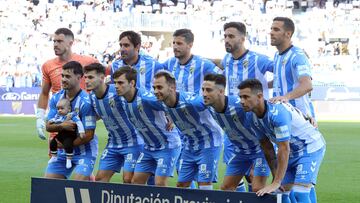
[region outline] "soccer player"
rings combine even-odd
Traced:
[[[155,174],[155,184],[159,186],[166,186],[168,178],[173,175],[173,171],[181,149],[180,148],[181,143],[177,128],[174,128],[168,131],[166,128],[167,122],[164,111],[156,111],[153,106],[162,106],[156,99],[154,95],[143,88],[136,88],[137,80],[137,71],[129,66],[124,66],[117,70],[113,75],[113,77],[116,89],[118,95],[122,96],[124,101],[124,109],[130,120],[144,140],[144,148],[138,159],[135,168],[135,172],[131,183],[140,184],[145,184],[151,174]]]
[[[175,76],[176,80],[176,87],[179,92],[192,92],[197,94],[201,94],[201,86],[203,78],[206,74],[213,73],[220,73],[223,71],[209,60],[197,55],[194,55],[190,52],[194,42],[194,34],[188,29],[178,29],[173,34],[173,48],[174,56],[163,63],[164,68],[169,71]]]
[[[273,91],[273,98],[268,101],[275,103],[278,101],[291,103],[295,107],[299,109],[307,116],[312,118],[312,122],[315,123],[315,114],[309,95],[312,89],[311,72],[311,66],[306,55],[302,49],[292,45],[291,38],[295,30],[295,26],[292,20],[286,17],[275,17],[273,21],[270,34],[271,40],[271,45],[276,47],[278,51],[275,55],[274,60],[274,70]]]
[[[72,166],[71,160],[73,156],[74,152],[73,151],[73,142],[77,137],[78,136],[82,139],[85,135],[85,131],[82,122],[78,116],[77,112],[71,112],[71,108],[70,101],[65,98],[61,98],[57,103],[57,113],[53,118],[48,121],[49,124],[54,123],[58,124],[63,122],[66,120],[71,120],[76,123],[77,129],[74,131],[65,131],[63,130],[58,133],[55,138],[57,138],[50,141],[50,152],[53,158],[57,156],[58,142],[59,141],[63,145],[66,155],[66,168],[71,168]]]
[[[268,87],[266,78],[265,73],[273,71],[273,63],[268,57],[252,51],[247,49],[244,44],[246,39],[246,27],[243,23],[239,22],[229,22],[224,24],[223,28],[224,30],[224,39],[226,52],[228,52],[225,56],[222,61],[222,65],[224,69],[224,74],[227,78],[226,91],[225,95],[237,95],[238,92],[237,85],[242,81],[249,78],[255,78],[259,79],[262,83],[265,89],[264,93],[266,98],[269,98]],[[233,147],[229,141],[226,136],[224,140],[224,160],[226,164],[230,157],[234,156]],[[251,180],[252,178],[251,173],[246,176],[248,182],[249,190],[251,192]],[[243,191],[242,187],[240,184],[238,191]]]
[[[45,125],[45,113],[47,108],[49,97],[50,89],[53,94],[57,92],[61,89],[61,80],[62,66],[70,61],[77,61],[84,66],[98,61],[93,58],[88,56],[84,56],[73,53],[71,48],[74,42],[74,35],[72,31],[66,28],[60,28],[55,31],[53,38],[54,46],[54,52],[57,57],[47,61],[43,64],[42,69],[42,73],[43,77],[41,90],[37,106],[36,115],[36,125],[38,136],[45,141],[46,137],[44,133]],[[83,79],[80,82],[80,87],[83,88],[85,87]]]
[[[90,101],[98,117],[102,119],[109,136],[107,144],[101,156],[99,164],[99,169],[96,176],[96,181],[109,182],[116,171],[118,174],[123,166],[123,183],[131,183],[134,172],[136,161],[140,153],[142,147],[143,141],[137,134],[137,133],[127,116],[123,108],[121,99],[116,92],[115,86],[112,84],[107,85],[104,83],[105,75],[105,67],[97,62],[84,67],[84,75],[86,87],[90,91]]]
[[[151,56],[140,53],[141,41],[141,36],[137,33],[133,31],[125,31],[120,34],[119,39],[120,50],[121,58],[113,62],[111,70],[111,76],[118,69],[123,66],[128,65],[132,67],[137,70],[138,74],[137,75],[137,82],[136,87],[140,88],[144,88],[147,90],[151,90],[152,86],[152,80],[155,74],[158,70],[163,69],[163,66],[151,57]],[[111,79],[113,83],[113,78],[111,78]]]
[[[266,56],[247,49],[244,44],[246,39],[246,27],[243,23],[239,22],[229,22],[224,24],[223,28],[224,30],[224,39],[226,52],[228,52],[225,56],[222,61],[222,65],[224,69],[224,74],[227,79],[227,95],[237,95],[238,93],[237,85],[242,81],[249,78],[254,78],[259,79],[262,83],[264,87],[264,93],[267,99],[269,98],[268,91],[268,83],[265,76],[266,72],[273,72],[273,62]]]
[[[235,191],[244,176],[254,165],[254,175],[252,183],[252,191],[255,192],[265,186],[267,177],[269,176],[270,172],[258,140],[254,131],[250,126],[251,119],[249,119],[249,114],[247,114],[239,104],[240,100],[237,96],[233,95],[225,96],[226,80],[225,75],[217,74],[209,74],[205,76],[202,88],[204,101],[205,105],[209,106],[210,111],[219,125],[222,126],[227,136],[233,147],[232,156],[228,159],[227,166],[223,183],[221,187],[222,190],[230,190]]]
[[[80,84],[83,74],[83,68],[81,64],[75,61],[72,61],[65,64],[62,69],[62,78],[61,83],[63,88],[64,89],[53,95],[50,101],[50,107],[48,115],[48,121],[55,117],[57,110],[56,106],[59,100],[63,98],[70,100],[71,104],[71,111],[77,112],[83,124],[85,131],[85,136],[82,138],[78,137],[73,141],[74,151],[74,155],[72,159],[72,167],[69,169],[66,168],[66,157],[63,149],[58,150],[58,155],[56,159],[50,159],[46,170],[45,177],[48,178],[53,178],[62,179],[69,178],[73,170],[75,171],[74,179],[79,180],[89,180],[90,176],[92,173],[98,151],[98,142],[97,137],[94,133],[96,125],[96,116],[94,111],[90,104],[89,96],[85,91],[80,88]],[[76,123],[69,121],[65,121],[59,124],[53,123],[48,123],[46,127],[48,131],[52,132],[71,131],[75,131],[76,127]]]
[[[276,191],[280,188],[285,191],[282,202],[290,202],[289,195],[290,189],[294,194],[295,202],[302,202],[306,203],[315,202],[310,196],[310,191],[314,183],[315,185],[319,170],[325,151],[325,142],[322,135],[306,118],[302,112],[288,103],[281,103],[279,102],[274,104],[266,101],[263,95],[262,85],[257,79],[250,79],[242,82],[238,87],[240,91],[239,95],[241,100],[241,104],[246,112],[252,112],[253,121],[251,126],[256,130],[260,143],[272,172],[273,180],[271,184],[263,188],[256,193],[260,196]],[[277,155],[275,155],[275,151],[272,142],[276,143],[278,148]]]
[[[204,189],[209,190],[213,189],[212,184],[216,179],[219,158],[222,146],[222,135],[223,133],[221,129],[212,117],[209,111],[203,103],[202,98],[194,93],[176,91],[176,83],[175,78],[169,71],[160,71],[155,74],[155,79],[153,85],[154,92],[158,100],[162,102],[167,113],[183,135],[183,147],[180,158],[178,172],[178,178],[177,187],[189,188],[192,182],[193,181],[197,181],[200,189]]]

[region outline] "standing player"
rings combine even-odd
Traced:
[[[159,101],[162,101],[166,111],[174,123],[182,133],[184,142],[182,152],[180,158],[180,163],[178,171],[178,178],[177,187],[188,188],[191,184],[192,181],[197,181],[200,189],[212,190],[212,182],[216,181],[217,169],[219,159],[222,145],[222,129],[216,124],[209,111],[203,103],[202,98],[194,93],[178,92],[176,90],[176,82],[174,77],[169,71],[159,71],[155,76],[153,87],[155,95]]]
[[[242,82],[239,86],[241,103],[245,111],[252,111],[253,123],[253,127],[256,131],[261,145],[272,172],[273,180],[271,184],[258,191],[257,195],[261,196],[267,193],[273,192],[280,188],[286,191],[283,195],[283,202],[290,202],[289,195],[290,189],[294,194],[295,202],[302,202],[306,203],[315,202],[310,196],[310,192],[312,185],[316,183],[317,176],[325,151],[325,142],[320,132],[307,120],[302,112],[288,103],[279,103],[273,104],[266,101],[263,96],[261,83],[255,79],[250,79]],[[277,156],[275,152],[272,142],[276,143],[278,147]]]
[[[122,102],[116,92],[115,86],[112,84],[107,85],[104,83],[105,75],[105,67],[98,63],[94,63],[84,67],[85,74],[84,75],[86,87],[90,91],[90,101],[96,113],[102,120],[108,132],[108,142],[101,156],[99,164],[99,169],[96,176],[96,181],[109,182],[115,172],[120,172],[122,166],[123,168],[123,183],[131,183],[135,167],[136,161],[142,148],[143,140],[139,138],[133,126],[130,122],[122,106]]]
[[[125,31],[120,34],[119,38],[120,52],[121,58],[113,62],[111,70],[111,77],[114,72],[118,69],[123,66],[128,65],[137,70],[137,81],[136,88],[144,88],[147,90],[151,90],[152,82],[154,75],[158,70],[163,69],[163,66],[151,57],[151,56],[140,53],[141,43],[141,36],[137,33],[133,31]],[[151,176],[148,181],[148,185],[154,185],[154,178],[155,177]],[[114,78],[111,78],[112,83]]]
[[[278,101],[291,103],[292,105],[300,110],[307,116],[312,119],[312,122],[315,123],[315,114],[309,95],[312,89],[311,72],[311,66],[307,57],[303,50],[292,45],[291,38],[295,29],[295,25],[291,19],[284,17],[276,17],[273,21],[270,34],[271,38],[271,45],[276,47],[278,51],[275,55],[274,60],[274,72],[273,89],[274,97],[270,101],[274,103]]]
[[[173,73],[176,79],[176,83],[177,91],[182,92],[192,92],[197,94],[201,94],[201,86],[203,78],[206,74],[213,73],[220,73],[223,71],[217,67],[214,63],[209,60],[196,55],[191,54],[191,49],[193,45],[194,41],[194,36],[190,29],[179,29],[174,32],[173,37],[173,48],[174,56],[163,63],[165,69]]]
[[[48,121],[55,117],[57,110],[56,105],[63,97],[71,101],[71,111],[77,112],[83,124],[85,131],[85,136],[82,138],[78,137],[73,141],[74,151],[74,155],[72,159],[72,167],[69,169],[66,168],[66,156],[63,149],[58,151],[58,156],[54,159],[50,159],[45,175],[46,178],[53,178],[62,179],[69,178],[73,170],[75,170],[75,174],[74,179],[79,180],[89,180],[93,170],[98,150],[98,143],[97,138],[94,134],[96,123],[96,116],[90,103],[89,96],[85,91],[80,89],[80,84],[83,74],[83,69],[80,63],[72,61],[65,64],[62,68],[62,78],[61,82],[64,89],[53,95],[50,101],[50,107],[48,115]],[[46,127],[48,131],[52,132],[71,131],[75,131],[76,125],[74,122],[69,121],[65,121],[59,124],[53,123],[48,123]]]
[[[218,124],[223,127],[233,148],[232,152],[232,156],[228,159],[227,166],[223,183],[221,187],[222,190],[236,190],[239,183],[249,170],[254,166],[254,175],[252,183],[252,191],[256,192],[257,191],[265,186],[267,177],[268,177],[270,172],[256,135],[250,125],[249,115],[239,106],[240,100],[237,96],[233,95],[225,96],[226,79],[224,75],[216,74],[209,74],[205,76],[202,88],[204,101],[205,105],[208,105],[211,112]]]
[[[167,121],[164,111],[157,111],[151,106],[155,105],[162,106],[151,93],[142,88],[136,88],[137,80],[137,71],[129,66],[124,66],[117,70],[113,75],[115,85],[118,95],[123,96],[124,108],[126,113],[132,123],[144,140],[144,148],[138,159],[137,163],[135,167],[135,172],[131,183],[140,184],[145,184],[151,174],[155,174],[155,184],[159,186],[166,186],[168,178],[173,175],[173,171],[181,149],[180,148],[181,143],[179,135],[176,128],[169,131],[166,129]]]
[[[238,93],[237,85],[242,81],[249,78],[254,78],[259,79],[265,88],[265,92],[266,98],[269,98],[267,81],[265,75],[268,72],[273,72],[273,63],[267,56],[248,50],[244,45],[246,38],[246,27],[243,23],[239,22],[230,22],[224,24],[224,39],[226,51],[229,54],[226,54],[222,61],[222,65],[224,69],[224,74],[227,79],[227,95],[237,95]]]
[[[265,89],[264,93],[266,98],[270,98],[269,97],[267,81],[265,76],[266,72],[273,72],[273,63],[269,58],[265,56],[249,50],[244,45],[246,38],[246,27],[243,23],[239,22],[228,22],[230,23],[225,23],[223,27],[224,31],[224,39],[226,52],[229,52],[225,56],[222,61],[222,65],[224,69],[224,74],[228,80],[226,85],[227,89],[225,94],[230,95],[237,95],[238,91],[236,86],[242,81],[249,78],[255,78],[259,79],[262,83]],[[232,147],[232,145],[225,136],[224,143],[224,160],[226,164],[229,158],[234,154]],[[251,191],[251,176],[247,176],[249,191]],[[240,186],[239,191],[242,190]]]
[[[118,69],[123,66],[128,65],[135,69],[138,72],[137,77],[137,82],[136,87],[140,88],[144,88],[147,90],[151,90],[152,84],[152,80],[155,74],[158,70],[163,69],[162,65],[156,61],[150,56],[144,54],[140,54],[141,38],[139,34],[133,31],[125,31],[120,34],[119,39],[120,50],[121,58],[113,62],[111,70],[111,76]],[[113,77],[111,80],[113,81]]]
[[[218,73],[223,72],[214,63],[209,60],[193,54],[191,53],[191,49],[193,45],[194,41],[194,35],[191,30],[187,29],[178,29],[173,34],[173,48],[174,56],[163,63],[164,68],[169,71],[175,76],[176,82],[176,87],[178,92],[192,92],[196,94],[201,94],[201,86],[203,78],[206,74],[213,73]],[[191,188],[196,188],[193,181]]]
[[[49,98],[50,90],[53,94],[57,92],[61,89],[61,80],[62,66],[66,63],[70,61],[77,61],[84,66],[98,61],[93,58],[86,56],[79,55],[72,52],[71,48],[74,42],[74,35],[70,29],[64,28],[60,28],[55,31],[53,38],[54,46],[54,52],[57,57],[53,59],[47,61],[43,64],[42,68],[42,72],[43,78],[41,91],[38,102],[36,114],[36,122],[37,132],[39,137],[45,141],[46,137],[44,133],[45,123],[45,112],[47,108]],[[80,86],[82,89],[85,85],[82,79],[80,82]]]

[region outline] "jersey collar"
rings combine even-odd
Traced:
[[[292,44],[291,46],[287,48],[287,49],[280,53],[278,54],[281,55],[282,55],[289,51],[293,46]]]

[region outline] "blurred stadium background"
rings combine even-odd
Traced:
[[[52,33],[59,27],[67,27],[72,29],[76,36],[76,42],[73,48],[74,52],[93,56],[106,66],[110,66],[112,61],[118,57],[118,35],[125,30],[135,30],[142,34],[142,50],[160,61],[172,56],[172,31],[181,28],[191,28],[195,35],[193,53],[215,59],[221,59],[225,53],[222,26],[226,21],[243,21],[248,27],[247,47],[272,57],[275,51],[270,45],[269,33],[272,20],[275,16],[288,16],[295,20],[296,26],[293,42],[304,49],[308,55],[313,66],[313,83],[314,89],[312,93],[320,128],[326,139],[328,144],[326,157],[320,173],[318,190],[319,202],[357,202],[360,198],[359,176],[360,166],[359,158],[360,110],[360,36],[360,0],[354,0],[213,0],[207,1],[197,0],[15,0],[0,0],[0,116],[0,198],[0,202],[28,202],[30,195],[30,176],[42,176],[47,158],[46,144],[37,138],[35,130],[35,120],[23,115],[33,115],[41,83],[41,66],[44,61],[54,57],[52,46]],[[101,150],[104,146],[106,134],[101,122],[96,132],[100,137]],[[113,179],[115,183],[121,180],[119,176]],[[220,172],[221,176],[224,169],[222,165]]]

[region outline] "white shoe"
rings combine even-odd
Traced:
[[[66,168],[69,169],[73,166],[72,165],[71,159],[67,159],[66,162]]]

